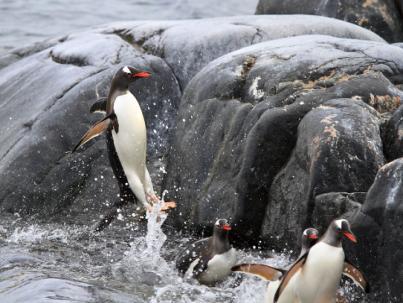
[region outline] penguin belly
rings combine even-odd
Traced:
[[[302,303],[336,303],[336,291],[339,286],[343,268],[345,256],[342,247],[337,247],[329,245],[323,242],[320,242],[311,248],[305,264],[304,265],[297,282],[296,292],[298,297]]]
[[[265,295],[264,300],[265,303],[273,303],[275,294],[281,282],[281,280],[276,280],[278,281],[272,281],[268,284]]]
[[[201,273],[198,277],[199,282],[205,284],[213,284],[217,282],[222,281],[226,278],[231,274],[231,268],[235,265],[236,261],[236,249],[232,248],[225,253],[216,255],[208,262],[206,270]]]
[[[147,142],[145,121],[140,107],[135,97],[129,92],[125,94],[117,97],[114,103],[114,110],[119,127],[117,133],[115,129],[112,132],[113,143],[118,157],[128,181],[129,186],[138,199],[144,204],[147,204],[144,187],[145,181],[145,176],[146,168],[145,164],[146,160],[146,146]]]
[[[300,303],[301,301],[297,298],[296,293],[296,285],[300,274],[300,270],[291,278],[286,287],[282,292],[280,296],[277,301],[277,303]],[[266,296],[267,303],[273,303],[275,294],[279,286],[280,286],[281,280],[277,280],[279,281],[270,282],[270,283],[267,289]],[[271,286],[269,286],[273,283],[276,283]]]

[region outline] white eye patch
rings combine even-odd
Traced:
[[[122,72],[126,72],[124,73],[130,74],[131,72],[129,68],[127,67],[129,66],[125,66],[122,70],[124,71]]]
[[[342,223],[344,222],[348,222],[344,219],[340,219],[335,221],[336,225],[339,229],[342,229]]]

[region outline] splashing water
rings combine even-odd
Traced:
[[[147,234],[142,233],[141,228],[134,230],[121,221],[116,222],[101,234],[92,234],[87,226],[72,226],[57,224],[42,224],[26,222],[7,222],[1,218],[0,235],[0,302],[35,303],[49,302],[53,303],[94,302],[129,303],[215,303],[219,302],[238,303],[261,303],[267,283],[258,278],[240,274],[232,275],[224,282],[214,287],[205,286],[192,279],[185,279],[179,276],[175,268],[174,259],[178,252],[194,239],[185,238],[177,234],[166,236],[161,228],[167,216],[159,213],[162,202],[147,217]],[[289,253],[273,254],[272,258],[262,257],[259,251],[249,252],[238,251],[238,262],[250,262],[263,263],[282,268],[290,263]],[[362,297],[358,296],[352,302],[362,302]],[[351,294],[351,289],[343,288],[347,293]]]

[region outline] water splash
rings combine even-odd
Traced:
[[[146,220],[147,218],[147,233],[145,238],[145,242],[146,248],[144,252],[144,256],[149,259],[152,265],[156,266],[160,266],[161,261],[165,262],[161,255],[161,250],[167,238],[161,228],[167,217],[167,214],[161,212],[162,207],[165,201],[164,200],[165,192],[164,192],[161,199],[158,203],[154,204],[152,211],[147,213]]]
[[[63,230],[58,228],[54,229],[48,229],[40,226],[36,224],[34,224],[27,227],[17,227],[10,236],[7,240],[8,243],[39,243],[44,240],[56,241],[64,243],[68,243],[69,235]]]

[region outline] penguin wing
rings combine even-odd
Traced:
[[[199,257],[199,261],[197,262],[193,268],[193,276],[197,277],[207,269],[209,261],[212,259],[210,255],[208,254],[201,254]]]
[[[276,303],[278,300],[281,294],[286,287],[288,283],[295,274],[300,270],[301,270],[306,261],[309,251],[308,252],[304,254],[300,257],[295,262],[285,274],[278,288],[274,297],[274,303]]]
[[[100,135],[108,128],[111,123],[113,124],[113,122],[115,115],[116,114],[112,113],[111,114],[107,116],[93,125],[84,135],[77,144],[72,151],[73,154],[78,148],[86,143],[92,139]]]
[[[241,272],[250,274],[255,275],[265,280],[272,281],[279,280],[285,271],[282,269],[275,268],[267,265],[261,264],[251,264],[243,263],[245,264],[240,264],[235,266],[231,268],[232,271]]]
[[[195,242],[191,244],[179,254],[176,260],[176,267],[181,274],[184,275],[187,271],[193,262],[194,262],[198,259],[201,259],[201,256],[205,246],[207,245],[208,239],[209,238],[207,238]],[[195,265],[195,266],[201,261],[199,260]]]
[[[347,260],[345,260],[344,265],[343,271],[343,275],[347,276],[349,278],[358,286],[363,289],[366,293],[370,293],[370,289],[368,281],[364,275],[360,270]]]
[[[104,97],[100,98],[91,106],[90,111],[92,113],[101,113],[106,114],[107,100],[108,100],[107,97]]]

